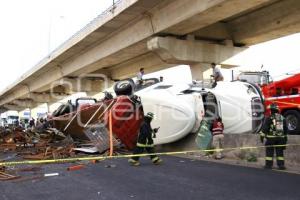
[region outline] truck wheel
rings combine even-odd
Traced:
[[[300,113],[298,111],[294,110],[289,110],[284,113],[285,120],[286,118],[287,129],[287,133],[290,134],[300,134]]]
[[[52,114],[53,117],[58,117],[61,110],[64,106],[65,105],[60,105]]]
[[[66,114],[72,112],[71,109],[71,105],[69,104],[65,104],[61,109],[59,113],[59,116],[65,115]]]
[[[130,79],[125,79],[127,80],[123,80],[116,83],[114,87],[114,90],[117,96],[122,95],[132,95],[133,91],[134,84],[132,80]]]

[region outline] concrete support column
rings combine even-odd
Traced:
[[[88,97],[92,97],[97,99],[98,100],[103,98],[104,97],[104,93],[103,92],[107,90],[107,89],[112,87],[115,83],[115,81],[114,81],[109,78],[108,78],[103,81],[98,81],[94,83],[97,87],[93,87],[95,88],[93,90],[85,91]]]
[[[47,109],[47,113],[50,114],[51,112],[50,111],[50,107],[49,102],[46,103]]]
[[[161,59],[167,63],[177,64],[191,64],[199,62],[202,63],[210,63],[214,62],[216,63],[220,63],[237,54],[246,49],[247,48],[236,47],[227,41],[225,45],[224,44],[220,44],[203,41],[184,40],[180,40],[172,37],[155,37],[147,42],[147,47],[149,50],[154,52],[161,57]]]
[[[172,64],[186,64],[190,65],[193,80],[198,80],[209,79],[209,76],[204,78],[204,72],[210,68],[210,63],[214,62],[217,63],[221,63],[231,57],[237,54],[246,49],[247,48],[237,47],[233,46],[232,41],[226,41],[222,44],[208,42],[204,41],[194,40],[191,35],[187,40],[181,40],[171,37],[155,37],[147,42],[147,48],[158,55],[165,63]]]
[[[109,88],[113,86],[114,86],[115,83],[116,82],[110,79],[108,79],[107,82],[107,87]],[[108,88],[102,88],[106,90]]]
[[[200,80],[209,79],[209,77],[204,77],[204,73],[211,69],[211,68],[210,64],[204,63],[197,63],[195,64],[191,64],[190,67],[191,72],[192,76],[192,80]]]

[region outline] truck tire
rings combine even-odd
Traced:
[[[300,115],[299,111],[293,110],[288,110],[282,115],[285,117],[287,126],[287,133],[290,134],[300,134]]]
[[[52,114],[53,117],[58,117],[61,110],[64,106],[65,105],[60,105]]]
[[[69,113],[73,111],[70,110],[72,109],[71,106],[73,106],[69,104],[65,104],[61,109],[59,113],[59,116],[61,116]]]
[[[122,95],[128,95],[128,96],[132,95],[133,91],[134,85],[133,81],[130,79],[127,79],[120,81],[115,84],[114,89],[115,92],[117,96]]]

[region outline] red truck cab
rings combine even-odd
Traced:
[[[261,72],[243,72],[239,75],[239,79],[259,85],[262,91],[264,98],[264,103],[266,110],[266,115],[270,115],[269,105],[272,103],[277,103],[281,113],[286,119],[287,122],[288,134],[300,134],[300,73],[291,76],[278,81],[272,81],[271,77],[267,71],[263,71]]]

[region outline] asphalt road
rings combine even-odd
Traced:
[[[24,176],[25,180],[19,180],[7,182],[0,182],[0,200],[95,200],[106,199],[110,200],[137,199],[151,200],[156,199],[188,200],[193,199],[202,199],[207,200],[214,199],[228,199],[232,200],[237,199],[256,199],[269,200],[300,199],[300,175],[286,173],[282,172],[234,166],[202,161],[198,161],[174,157],[163,157],[164,161],[163,165],[157,166],[152,165],[148,159],[142,159],[142,165],[138,167],[129,166],[126,159],[112,160],[108,160],[95,164],[90,164],[84,169],[76,171],[67,171],[66,169],[69,164],[61,164],[42,166],[42,170],[37,172],[29,172]],[[38,176],[45,173],[59,173],[59,176],[34,179],[28,180],[27,178]]]

